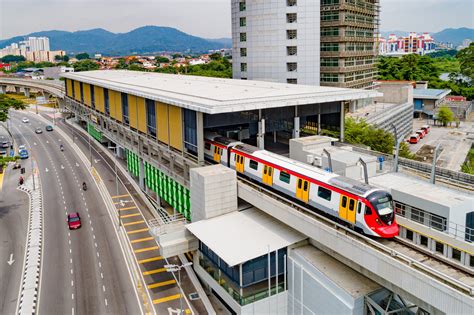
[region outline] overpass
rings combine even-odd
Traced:
[[[61,81],[59,82],[43,80],[22,79],[16,78],[0,78],[0,93],[4,93],[7,91],[7,87],[14,87],[16,92],[16,93],[20,93],[20,89],[24,89],[23,90],[26,96],[29,96],[29,90],[38,90],[42,92],[45,96],[45,97],[49,98],[49,95],[53,95],[60,99],[64,99],[65,93],[64,83]]]

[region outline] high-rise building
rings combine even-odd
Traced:
[[[267,0],[263,1],[247,0],[232,0],[232,4],[233,74],[234,78],[271,81],[276,82],[315,85],[319,85],[320,42],[319,37],[320,12],[319,1],[303,0]]]
[[[379,0],[321,0],[320,4],[321,16],[321,85],[338,87],[361,88],[371,88],[376,79],[377,73],[375,64],[378,50],[376,46],[376,37],[378,33],[379,19]]]

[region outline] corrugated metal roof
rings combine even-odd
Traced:
[[[413,94],[414,98],[433,99],[440,99],[444,97],[449,94],[452,91],[448,89],[447,90],[437,89],[413,89]]]
[[[239,80],[179,75],[121,70],[100,70],[94,71],[61,74],[63,77],[88,83],[178,106],[210,114],[234,112],[271,108],[349,100],[355,100],[383,96],[379,92],[372,90],[367,90],[300,85],[278,83],[248,80]]]
[[[268,253],[286,247],[302,240],[306,239],[306,236],[288,226],[274,218],[255,208],[252,208],[247,210],[234,212],[209,219],[200,221],[186,225],[187,229],[214,252],[230,266],[235,266]]]

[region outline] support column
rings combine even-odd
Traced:
[[[259,121],[258,126],[258,131],[257,140],[257,144],[260,149],[264,150],[265,144],[264,146],[265,128],[265,119],[263,118]]]
[[[21,90],[21,87],[17,86],[15,86],[15,92],[16,94],[20,94]]]
[[[30,98],[30,88],[25,87],[24,90],[24,96],[28,98]]]
[[[6,94],[6,92],[7,86],[5,85],[0,85],[0,94]]]
[[[300,136],[300,117],[294,117],[294,125],[293,134],[293,138],[299,138]]]
[[[139,158],[139,186],[142,191],[146,190],[145,189],[145,170],[144,163],[142,158]]]
[[[340,142],[344,142],[344,127],[345,123],[344,120],[345,116],[344,109],[344,102],[341,102],[340,105],[340,111],[341,109],[340,118]]]
[[[196,110],[196,122],[197,146],[197,150],[198,164],[203,166],[205,161],[204,156],[204,128],[203,113],[201,112],[197,112]]]
[[[317,135],[320,135],[321,133],[321,114],[319,113],[317,117],[318,121],[317,122]]]

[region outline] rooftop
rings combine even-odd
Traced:
[[[213,114],[301,105],[339,101],[364,99],[381,96],[381,94],[373,90],[366,90],[328,87],[299,85],[247,80],[240,80],[180,75],[120,70],[99,70],[83,72],[62,74],[64,77],[138,96],[209,114]]]
[[[187,229],[206,245],[230,266],[234,266],[274,251],[288,246],[305,239],[304,235],[274,218],[255,208],[242,211],[237,211],[206,220],[199,221],[186,225]]]
[[[446,89],[448,90],[436,89],[413,89],[413,97],[419,99],[434,99],[439,100],[443,98],[448,95],[451,91],[452,90]]]

